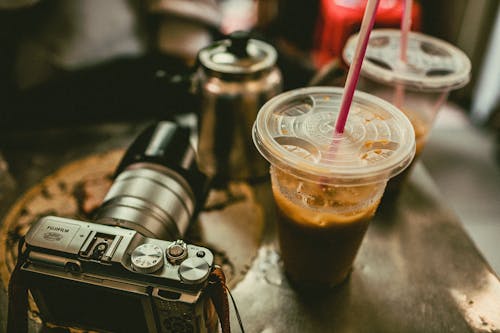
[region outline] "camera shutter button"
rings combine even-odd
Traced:
[[[203,259],[196,257],[192,257],[187,259],[182,262],[179,268],[179,275],[182,281],[189,284],[194,284],[199,283],[205,280],[208,276],[210,272],[210,267],[208,263]]]
[[[166,253],[168,261],[172,263],[173,264],[178,264],[187,257],[188,253],[187,246],[185,242],[181,240],[177,240],[168,247]]]

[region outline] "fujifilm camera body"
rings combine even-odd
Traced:
[[[205,201],[209,180],[198,170],[189,130],[171,122],[163,121],[149,127],[140,134],[126,152],[115,173],[114,181],[101,205],[94,214],[93,223],[71,219],[51,216],[44,217],[34,223],[25,238],[25,250],[20,253],[15,271],[20,271],[23,277],[21,281],[31,293],[40,311],[40,316],[46,323],[95,330],[102,332],[146,332],[151,333],[216,332],[218,323],[216,309],[207,290],[209,276],[214,270],[214,255],[206,248],[188,244],[181,240]],[[13,273],[11,286],[15,292],[17,280]],[[8,320],[14,326],[24,320]],[[15,295],[8,299],[16,302]]]
[[[169,241],[148,238],[133,230],[64,218],[49,216],[41,219],[32,226],[25,239],[26,249],[24,253],[25,261],[20,267],[44,321],[58,325],[82,327],[107,332],[216,332],[217,320],[205,290],[214,261],[213,253],[206,248],[187,244],[181,240]]]

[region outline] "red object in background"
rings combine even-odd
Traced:
[[[334,58],[341,58],[341,53],[346,42],[351,35],[358,32],[360,28],[367,0],[321,0],[318,19],[315,35],[316,34],[313,56],[316,67],[320,68]],[[381,0],[376,14],[376,18],[374,28],[400,28],[404,5],[404,0]],[[421,9],[419,4],[413,0],[411,30],[417,31],[420,30],[421,20]]]

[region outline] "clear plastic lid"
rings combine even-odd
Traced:
[[[363,92],[356,91],[343,136],[332,146],[335,123],[339,111],[343,88],[327,87],[308,87],[283,93],[269,100],[259,111],[253,129],[253,138],[258,150],[270,163],[295,175],[311,181],[344,184],[362,184],[383,181],[394,176],[406,168],[413,158],[415,151],[415,137],[413,128],[410,122],[401,111],[391,104],[381,99]]]
[[[415,32],[410,32],[408,36],[407,63],[403,63],[400,59],[400,47],[401,31],[392,29],[376,29],[371,32],[368,46],[362,66],[362,75],[376,81],[388,84],[402,84],[406,87],[415,90],[429,91],[452,90],[466,85],[470,78],[471,64],[469,59],[461,50],[446,42],[430,36]],[[358,38],[358,34],[349,37],[343,52],[344,61],[348,64],[352,62]]]

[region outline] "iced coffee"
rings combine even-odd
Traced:
[[[371,219],[380,202],[388,179],[395,176],[405,169],[413,158],[415,150],[415,136],[411,123],[397,108],[379,98],[363,93],[355,93],[345,131],[341,138],[334,138],[333,132],[339,109],[343,90],[339,88],[325,87],[310,87],[287,92],[272,99],[261,108],[254,126],[254,141],[259,151],[271,164],[271,175],[272,189],[278,213],[277,221],[281,255],[286,273],[292,284],[301,287],[325,288],[337,285],[347,277]]]
[[[465,85],[469,80],[471,65],[469,59],[463,52],[446,42],[430,36],[414,32],[410,32],[408,37],[407,58],[406,64],[400,58],[400,44],[401,34],[400,30],[388,29],[374,29],[371,34],[357,89],[385,99],[396,106],[409,118],[412,123],[416,137],[416,150],[415,161],[419,157],[426,143],[437,113],[446,101],[450,91],[457,89]],[[359,35],[354,35],[347,42],[343,52],[343,57],[347,65],[351,63]],[[387,190],[393,193],[397,192],[411,170],[411,166],[400,175],[389,182]]]
[[[349,272],[371,218],[374,215],[386,182],[376,184],[356,186],[332,186],[313,183],[306,183],[274,167],[271,167],[272,188],[278,211],[278,226],[282,258],[286,264],[286,271],[291,281],[301,286],[310,287],[322,287],[336,285],[343,281]],[[293,193],[289,198],[285,193]],[[306,262],[308,267],[303,267]]]

